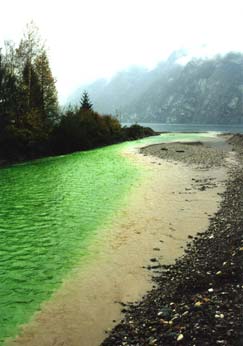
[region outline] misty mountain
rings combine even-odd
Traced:
[[[82,87],[69,97],[69,102],[77,103],[84,88],[87,90],[94,104],[94,109],[105,114],[118,114],[122,122],[151,122],[174,123],[205,123],[232,124],[243,123],[243,56],[239,53],[229,53],[225,56],[218,56],[212,59],[193,59],[185,65],[178,64],[186,52],[180,51],[172,53],[167,61],[161,63],[151,71],[144,68],[134,66],[117,74],[109,81],[103,79]]]

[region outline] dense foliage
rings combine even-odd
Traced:
[[[17,47],[11,42],[5,42],[5,46],[0,52],[0,153],[1,158],[10,158],[14,159],[23,156],[31,157],[35,155],[41,155],[46,149],[46,143],[57,118],[58,114],[58,102],[55,81],[52,75],[47,56],[44,46],[40,40],[37,28],[31,23],[27,28],[25,35]]]
[[[11,42],[5,42],[4,49],[0,49],[0,161],[16,161],[48,155],[53,155],[87,149],[153,134],[152,130],[148,131],[138,126],[130,129],[122,128],[117,118],[107,115],[102,116],[92,110],[92,104],[86,91],[82,95],[79,107],[70,107],[62,113],[59,108],[56,86],[50,67],[46,49],[39,36],[38,30],[32,22],[27,28],[23,38],[17,47]]]
[[[160,63],[155,69],[151,71],[136,67],[120,72],[109,81],[99,80],[89,86],[85,86],[94,103],[94,109],[100,112],[108,112],[122,114],[122,122],[151,122],[174,123],[231,124],[238,124],[243,123],[243,55],[239,53],[229,53],[224,56],[217,56],[211,59],[194,59],[185,64],[180,63],[188,57],[183,57],[184,51],[179,51],[172,54],[167,61]],[[69,101],[76,100],[78,94],[74,93]]]
[[[155,135],[155,133],[152,129],[143,127],[136,124],[129,127],[122,127],[117,118],[109,115],[104,115],[102,116],[90,109],[82,108],[82,104],[80,109],[69,109],[61,119],[60,123],[55,127],[51,139],[52,152],[55,154],[60,153],[67,153],[87,149],[91,149],[97,147],[120,142],[123,141],[136,139]]]
[[[52,151],[55,153],[66,153],[85,149],[89,149],[100,146],[117,142],[121,140],[121,133],[122,131],[121,126],[117,119],[110,116],[101,116],[89,109],[80,108],[80,109],[68,110],[64,116],[61,119],[60,123],[54,128],[52,139]]]

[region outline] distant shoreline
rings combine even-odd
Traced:
[[[20,164],[33,162],[37,160],[48,158],[53,158],[57,157],[61,155],[67,155],[72,154],[76,152],[80,152],[89,150],[93,150],[107,146],[122,143],[124,142],[122,141],[118,141],[118,142],[105,145],[96,147],[94,148],[82,150],[64,154],[50,155],[44,155],[38,156],[31,158],[21,158],[14,160],[12,160],[0,159],[0,169],[12,167],[12,166]],[[194,134],[204,133],[208,131],[181,131],[179,132],[174,132],[178,134],[180,133],[185,134],[191,134],[196,133]],[[154,135],[157,136],[168,133],[175,133],[172,131],[154,131]],[[223,132],[219,135],[233,135],[233,133],[225,133]],[[143,137],[141,138],[146,138],[147,136]],[[127,140],[124,141],[125,143]]]
[[[151,127],[154,131],[159,132],[187,132],[185,133],[206,132],[212,131],[216,132],[233,133],[243,133],[243,124],[192,124],[180,123],[176,124],[162,123],[156,123],[152,122],[148,123],[144,122],[138,122],[139,125]],[[131,123],[122,123],[122,125],[127,125],[128,127]]]

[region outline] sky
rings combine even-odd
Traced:
[[[17,43],[23,34],[26,24],[33,20],[40,30],[41,36],[45,40],[52,70],[57,82],[59,97],[62,103],[78,86],[102,77],[111,77],[114,73],[131,65],[142,65],[152,68],[160,61],[166,59],[172,51],[182,48],[188,49],[191,55],[212,55],[229,51],[243,51],[243,0],[100,0],[0,0],[1,7],[0,22],[0,47],[4,40],[12,40]]]

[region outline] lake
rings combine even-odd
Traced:
[[[206,132],[210,131],[217,132],[241,133],[243,133],[243,124],[235,125],[226,125],[204,124],[172,124],[152,123],[137,123],[140,125],[146,127],[151,127],[154,131],[161,132]],[[123,123],[122,125],[130,126],[132,124],[128,123]]]

